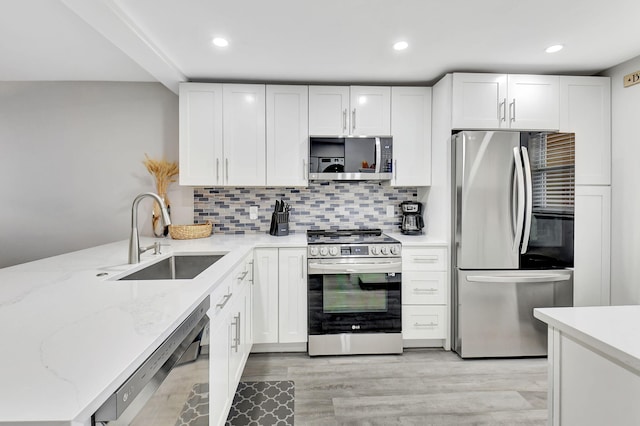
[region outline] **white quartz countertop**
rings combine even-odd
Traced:
[[[401,242],[403,246],[409,247],[416,246],[447,246],[447,242],[443,240],[437,239],[425,234],[415,235],[409,235],[403,234],[399,231],[382,231],[387,235],[391,237],[396,239]]]
[[[128,241],[118,242],[11,267],[0,269],[0,335],[3,339],[0,354],[0,424],[25,424],[68,425],[74,422],[85,422],[99,407],[171,333],[206,296],[210,294],[233,268],[255,247],[306,247],[306,236],[301,233],[279,238],[264,234],[247,235],[217,235],[204,239],[178,241],[163,238],[162,254],[155,256],[149,252],[142,254],[140,265],[127,264]],[[193,280],[115,281],[119,277],[175,253],[229,253]],[[141,245],[148,245],[157,240],[142,238]]]
[[[534,310],[534,316],[550,326],[559,330],[563,333],[597,350],[608,357],[625,365],[637,374],[640,374],[640,305],[621,306],[584,307],[562,308],[539,308]]]

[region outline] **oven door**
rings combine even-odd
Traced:
[[[376,259],[358,258],[348,258],[346,259],[309,259],[308,264],[308,331],[310,336],[349,333],[357,334],[384,333],[401,333],[401,259],[396,258]]]

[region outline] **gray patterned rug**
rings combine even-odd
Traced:
[[[260,382],[240,382],[236,391],[232,405],[225,426],[294,426],[294,381],[262,381]],[[178,419],[175,426],[208,426],[208,417],[209,407],[208,402],[209,392],[208,383],[194,385]]]

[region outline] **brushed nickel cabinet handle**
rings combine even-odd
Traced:
[[[352,114],[352,130],[355,131],[356,127],[356,110],[354,107]]]

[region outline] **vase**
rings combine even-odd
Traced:
[[[167,225],[166,227],[162,219],[161,209],[158,203],[154,201],[152,213],[152,223],[153,233],[155,237],[167,237],[169,230]],[[164,202],[170,216],[170,203],[168,198],[166,194],[159,194],[160,197]]]

